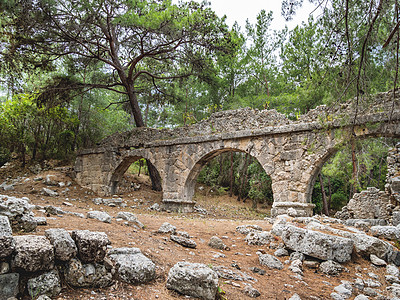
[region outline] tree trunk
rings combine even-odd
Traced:
[[[140,109],[136,95],[135,91],[134,91],[133,87],[131,88],[127,87],[126,89],[127,91],[129,100],[131,105],[132,113],[134,117],[136,126],[139,127],[145,127]],[[161,179],[156,168],[147,160],[147,165],[149,174],[152,184],[152,189],[156,191],[162,191],[162,188]]]
[[[328,204],[327,202],[326,195],[323,182],[322,175],[320,172],[319,176],[320,186],[322,195],[323,207],[323,213],[327,216],[329,216]]]
[[[233,193],[233,151],[231,151],[230,156],[230,195],[228,196],[232,197]]]
[[[328,190],[329,194],[328,201],[328,211],[330,210],[331,206],[332,190],[330,177],[328,175]]]

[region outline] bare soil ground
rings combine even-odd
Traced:
[[[147,177],[134,175],[126,176],[126,183],[121,189],[121,197],[129,205],[125,208],[96,205],[91,200],[97,197],[90,190],[82,189],[67,175],[71,172],[71,167],[60,167],[34,175],[26,170],[0,169],[0,184],[8,177],[15,178],[19,175],[26,178],[15,184],[15,190],[1,193],[19,197],[28,197],[33,204],[45,206],[51,205],[60,207],[64,210],[86,214],[90,210],[99,210],[104,211],[115,217],[119,211],[129,211],[134,213],[145,226],[144,230],[138,230],[119,222],[114,218],[110,224],[91,219],[84,219],[69,215],[48,216],[46,226],[41,226],[32,234],[43,235],[47,228],[83,229],[106,232],[114,247],[137,247],[157,264],[157,279],[149,284],[141,285],[130,285],[119,282],[108,288],[102,289],[78,289],[65,285],[58,299],[191,299],[165,288],[169,269],[179,261],[197,262],[213,266],[224,266],[234,271],[238,270],[231,264],[236,263],[241,271],[253,277],[253,281],[234,281],[220,278],[220,287],[225,292],[224,299],[249,299],[242,291],[248,282],[261,293],[260,299],[289,299],[295,292],[303,299],[329,299],[334,287],[340,284],[342,279],[354,281],[357,265],[361,266],[363,275],[372,272],[379,275],[379,279],[385,288],[384,269],[378,269],[359,257],[354,257],[353,261],[343,265],[348,269],[337,277],[331,277],[320,273],[314,269],[304,268],[304,280],[297,280],[286,264],[283,270],[271,270],[259,264],[257,251],[273,254],[274,250],[267,246],[251,246],[246,244],[243,236],[235,230],[236,226],[247,224],[257,224],[265,230],[271,230],[271,224],[263,218],[269,214],[270,207],[264,207],[256,211],[252,209],[250,201],[243,203],[227,195],[213,196],[208,192],[197,193],[195,199],[199,206],[207,210],[208,214],[193,213],[183,214],[152,211],[148,209],[154,203],[161,203],[162,195],[150,190]],[[188,232],[197,244],[197,249],[185,248],[171,241],[168,235],[157,234],[157,230],[165,221],[177,227],[177,230]],[[43,181],[34,181],[39,176],[44,178],[48,174],[56,175],[58,182],[73,182],[68,191],[64,193],[66,187],[50,187],[61,195],[57,197],[44,196],[41,191],[44,186]],[[207,245],[211,236],[219,236],[231,250],[225,251],[212,249]],[[267,272],[264,276],[251,272],[250,267],[259,267]],[[140,189],[136,191],[128,188],[133,181],[142,183]],[[45,216],[42,212],[35,211],[35,216]],[[281,242],[277,236],[275,245]],[[216,254],[222,254],[225,256],[216,258]],[[279,259],[283,262],[289,257]]]

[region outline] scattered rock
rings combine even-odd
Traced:
[[[376,255],[372,254],[370,256],[371,263],[375,265],[376,266],[386,266],[387,264],[385,260],[384,262],[384,260],[377,257]]]
[[[34,221],[35,220],[37,225],[39,226],[43,226],[47,225],[47,219],[44,217],[34,217]]]
[[[165,224],[164,222],[158,230],[158,233],[164,233],[162,234],[168,233],[175,234],[176,230],[176,227],[172,225],[167,222],[165,222]]]
[[[340,274],[344,269],[344,267],[338,263],[334,261],[330,260],[326,261],[325,261],[320,264],[319,269],[321,272],[327,275],[333,275],[335,276]]]
[[[212,269],[217,273],[220,278],[223,278],[228,280],[243,281],[255,281],[255,279],[244,272],[239,271],[235,270],[230,270],[232,269],[222,266],[213,266]]]
[[[278,258],[274,257],[273,255],[267,254],[259,254],[259,260],[260,264],[266,266],[271,269],[276,269],[280,270],[283,269],[283,265]]]
[[[107,235],[103,232],[94,232],[86,230],[73,230],[72,233],[72,238],[75,242],[78,249],[79,256],[83,263],[96,262],[102,262],[106,254],[107,247],[110,243]]]
[[[76,256],[77,252],[77,248],[74,241],[71,237],[69,233],[64,229],[59,229],[53,228],[45,231],[45,235],[50,241],[54,248],[55,258],[62,261],[66,261]]]
[[[61,208],[49,205],[45,207],[46,214],[49,215],[62,215],[66,213]]]
[[[132,224],[138,228],[143,229],[144,227],[144,226],[137,218],[133,213],[127,212],[120,212],[117,214],[117,218],[120,218],[127,221]]]
[[[207,300],[215,300],[218,286],[218,274],[204,264],[183,262],[179,262],[171,268],[168,275],[167,284],[167,288],[174,290],[182,294]]]
[[[46,188],[43,187],[42,190],[42,194],[52,197],[57,197],[59,194],[56,192],[50,189]]]
[[[4,216],[0,215],[0,236],[11,236],[12,234],[12,229],[9,220],[7,216]]]
[[[301,300],[300,296],[298,294],[294,294],[291,298],[288,299],[290,300]]]
[[[197,244],[192,240],[181,236],[175,235],[171,235],[170,238],[173,241],[185,247],[190,248],[196,248],[197,246]]]
[[[149,210],[160,211],[160,205],[158,203],[154,203],[153,205],[149,207]]]
[[[400,238],[400,233],[399,229],[395,226],[374,226],[370,228],[370,233],[374,236],[380,238],[384,238],[388,240],[399,240]]]
[[[245,240],[248,244],[249,245],[268,245],[271,241],[275,240],[274,239],[271,233],[267,231],[253,231],[249,232],[245,239]]]
[[[255,231],[262,231],[262,228],[260,226],[256,225],[241,225],[236,227],[236,231],[244,235],[248,235],[250,232]]]
[[[111,216],[105,212],[99,211],[89,211],[87,214],[87,218],[95,219],[105,223],[111,223]]]
[[[244,287],[243,293],[247,296],[252,298],[256,298],[260,296],[261,294],[258,290],[253,287],[249,285],[248,285]]]
[[[212,248],[221,250],[225,250],[227,247],[219,237],[215,236],[211,237],[209,242],[208,245]]]
[[[284,248],[280,248],[278,249],[274,252],[274,254],[275,256],[280,257],[288,256],[289,255],[288,251]]]

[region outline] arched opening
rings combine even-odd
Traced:
[[[249,208],[256,209],[263,213],[269,213],[273,202],[273,198],[271,177],[269,176],[256,158],[248,153],[232,148],[227,148],[214,151],[206,155],[198,161],[192,169],[187,179],[185,186],[185,198],[195,200],[197,204],[209,206],[211,202],[215,205],[221,204],[226,205],[238,205]]]
[[[387,160],[388,149],[394,146],[398,140],[390,138],[380,137],[381,138],[354,139],[327,153],[316,168],[311,182],[309,186],[312,204],[313,202],[316,206],[313,213],[321,213],[331,215],[340,210],[346,205],[356,192],[358,193],[370,187],[374,187],[384,192],[385,187],[387,170]]]
[[[121,195],[130,195],[135,192],[142,190],[151,191],[152,182],[150,178],[147,164],[148,162],[145,158],[138,156],[130,156],[123,159],[123,160],[115,170],[110,180],[111,192],[112,195],[118,194]],[[160,177],[157,169],[153,166],[157,173],[157,176]],[[160,194],[160,198],[162,193],[152,191],[155,193]]]

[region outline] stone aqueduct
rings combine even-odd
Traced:
[[[157,169],[162,180],[163,196],[163,208],[173,210],[190,211],[195,204],[192,199],[194,192],[196,179],[202,167],[211,159],[223,152],[230,151],[247,152],[257,159],[271,178],[274,199],[272,215],[284,214],[289,208],[295,208],[299,216],[312,216],[311,194],[315,180],[324,163],[336,152],[339,146],[353,138],[382,137],[400,137],[400,97],[393,98],[393,92],[379,94],[356,106],[353,101],[345,104],[339,104],[333,107],[320,106],[294,121],[273,110],[253,110],[249,108],[215,113],[209,118],[191,126],[159,130],[147,128],[138,128],[128,132],[115,134],[103,140],[96,148],[82,150],[77,157],[75,168],[76,180],[81,186],[86,187],[103,196],[115,193],[119,182],[130,164],[141,157],[149,160]]]

